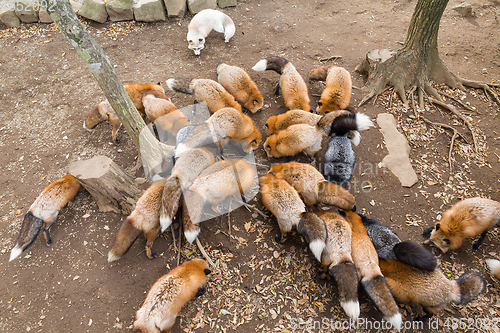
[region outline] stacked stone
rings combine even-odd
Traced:
[[[188,10],[191,14],[195,14],[204,9],[208,9],[223,8],[237,5],[237,0],[106,0],[83,0],[83,3],[70,0],[74,12],[83,17],[99,23],[104,23],[108,21],[128,21],[133,20],[145,22],[149,22],[166,21],[167,18],[178,17],[183,17]],[[7,0],[0,4],[0,22],[9,27],[17,27],[24,23],[51,23],[52,20],[47,10],[48,4],[48,0]]]

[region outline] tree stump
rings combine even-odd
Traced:
[[[106,156],[97,156],[91,159],[79,161],[70,166],[70,174],[76,178],[92,196],[96,202],[101,212],[106,212],[111,211],[119,214],[128,215],[133,211],[136,201],[141,195],[143,191],[137,187],[132,177],[123,169]]]

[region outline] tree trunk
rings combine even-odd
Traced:
[[[107,157],[103,156],[97,156],[91,159],[79,161],[71,165],[69,170],[70,174],[78,180],[91,195],[97,203],[99,210],[103,212],[112,211],[119,214],[128,215],[133,211],[136,202],[143,192],[136,185],[133,178],[126,172]]]
[[[430,84],[430,80],[442,82],[453,88],[463,88],[460,80],[448,69],[439,56],[437,42],[440,21],[449,0],[419,0],[417,4],[409,26],[405,43],[395,54],[384,62],[383,61],[372,63],[368,71],[368,80],[363,88],[367,94],[360,104],[361,105],[372,97],[382,92],[387,84],[393,86],[403,101],[407,103],[405,92],[406,87],[419,90],[419,96],[424,91],[440,100],[440,96]],[[362,68],[361,64],[356,68]]]
[[[141,132],[146,125],[144,121],[127,94],[115,71],[111,60],[100,46],[89,34],[85,28],[78,19],[71,6],[68,0],[49,0],[48,7],[48,12],[60,31],[75,49],[83,60],[96,79],[115,112],[134,142],[139,146],[139,139]],[[141,140],[145,140],[144,144],[158,146],[158,142],[155,138],[152,133],[143,133]]]

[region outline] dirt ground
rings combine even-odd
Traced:
[[[135,315],[151,285],[161,276],[176,266],[177,256],[169,230],[153,244],[160,257],[154,260],[147,259],[144,252],[145,239],[140,237],[119,261],[108,264],[107,254],[124,217],[111,213],[101,213],[88,193],[83,191],[63,209],[51,231],[53,246],[47,247],[41,235],[17,260],[7,262],[25,213],[45,186],[66,174],[72,162],[105,154],[127,170],[135,165],[137,149],[124,130],[119,132],[120,145],[111,143],[111,124],[103,123],[90,133],[81,127],[86,115],[104,96],[96,81],[72,47],[51,25],[37,25],[16,29],[0,29],[0,100],[0,171],[0,249],[3,263],[0,268],[0,331],[7,332],[129,332]],[[305,78],[310,69],[322,65],[318,59],[341,55],[337,60],[327,62],[345,67],[352,74],[354,87],[363,87],[364,78],[353,70],[372,48],[400,48],[417,1],[321,1],[257,0],[239,2],[238,7],[223,9],[236,23],[236,34],[227,45],[215,31],[207,38],[206,47],[197,57],[188,49],[185,38],[190,17],[151,24],[126,23],[106,24],[87,23],[89,31],[111,58],[122,83],[164,82],[168,78],[187,77],[216,79],[215,66],[222,61],[246,69],[264,94],[265,106],[262,112],[251,116],[265,137],[264,124],[268,116],[286,111],[282,98],[272,94],[280,76],[273,72],[254,72],[250,68],[262,58],[276,54],[290,60]],[[172,332],[317,332],[326,330],[297,324],[309,321],[343,321],[346,317],[339,305],[334,282],[322,280],[316,276],[319,266],[300,237],[295,234],[283,246],[273,241],[278,232],[276,221],[242,207],[230,214],[203,223],[200,239],[219,268],[212,275],[205,295],[189,303],[178,318]],[[357,163],[350,189],[355,196],[358,209],[392,227],[403,240],[423,241],[422,231],[435,222],[442,212],[460,199],[479,195],[499,200],[500,143],[498,107],[485,98],[483,90],[454,91],[479,112],[469,112],[453,102],[463,113],[470,115],[479,137],[479,152],[475,153],[469,144],[460,139],[453,152],[452,171],[448,167],[449,134],[425,127],[387,91],[373,103],[357,108],[363,92],[354,88],[351,107],[372,117],[389,110],[396,116],[400,130],[410,140],[412,164],[420,179],[412,188],[404,188],[390,171],[377,167],[387,152],[378,127],[363,132],[360,145],[356,147]],[[442,18],[438,44],[442,59],[458,76],[488,82],[500,79],[500,41],[499,16],[500,4],[497,0],[471,1],[476,16],[468,19],[451,9],[461,1],[451,0]],[[482,272],[488,284],[487,291],[467,306],[448,306],[430,328],[434,331],[445,331],[452,318],[490,319],[493,324],[500,316],[500,293],[498,281],[491,277],[483,259],[499,257],[498,231],[493,230],[477,252],[470,251],[472,240],[467,240],[461,249],[440,256],[439,268],[452,279],[469,269]],[[424,115],[433,121],[453,125],[471,141],[470,131],[446,111],[432,107]],[[365,293],[360,292],[361,317],[374,322],[383,319]],[[267,159],[261,145],[255,153],[260,173],[267,172],[266,166],[277,161]],[[192,103],[194,97],[166,91],[178,108]],[[315,108],[322,89],[321,83],[308,82],[311,104]],[[188,245],[183,241],[181,261],[201,255],[196,246]],[[405,321],[422,314],[420,308],[400,305]],[[266,213],[258,195],[250,204]],[[141,169],[135,176],[144,176]]]

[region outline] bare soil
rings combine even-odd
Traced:
[[[111,143],[111,124],[103,123],[90,133],[81,127],[86,115],[104,96],[96,81],[72,47],[51,25],[36,25],[18,29],[0,29],[0,100],[0,171],[0,249],[3,263],[0,268],[0,330],[4,332],[128,332],[151,284],[176,265],[177,254],[169,230],[153,244],[160,257],[148,260],[143,252],[145,241],[141,236],[119,261],[108,264],[107,254],[124,217],[111,213],[101,213],[88,193],[83,191],[63,209],[51,231],[53,246],[47,247],[42,236],[14,262],[8,262],[10,251],[19,231],[24,214],[44,187],[67,173],[71,163],[97,155],[106,155],[124,168],[132,169],[138,150],[124,130],[119,132],[120,145]],[[223,9],[236,23],[236,35],[226,45],[222,35],[212,32],[200,57],[188,49],[185,38],[190,17],[151,24],[128,23],[114,24],[86,23],[89,31],[111,58],[123,83],[163,82],[176,77],[216,78],[215,67],[221,61],[247,69],[264,96],[266,105],[262,112],[251,116],[263,134],[266,117],[286,111],[282,98],[272,94],[280,76],[273,72],[255,72],[250,69],[260,59],[273,55],[287,57],[305,78],[310,69],[323,65],[318,59],[341,55],[330,63],[345,67],[352,75],[355,87],[363,87],[364,78],[353,69],[372,48],[399,48],[404,39],[416,1],[320,1],[256,0],[239,2],[238,7]],[[278,229],[274,217],[266,218],[243,207],[229,214],[203,223],[200,239],[219,268],[212,275],[205,295],[189,303],[178,318],[173,332],[327,331],[317,328],[295,327],[300,321],[345,320],[345,315],[339,305],[334,282],[317,279],[318,264],[298,235],[291,238],[283,246],[274,242]],[[361,90],[354,89],[350,107],[373,117],[389,110],[397,117],[399,128],[410,141],[412,162],[420,181],[411,188],[404,188],[389,170],[379,168],[378,164],[387,153],[381,134],[376,127],[362,133],[361,144],[356,148],[357,164],[350,189],[355,196],[358,209],[390,226],[405,240],[423,241],[422,231],[435,222],[442,212],[460,199],[480,195],[499,200],[500,143],[498,107],[478,90],[459,92],[480,114],[468,111],[480,138],[480,151],[476,154],[463,139],[454,147],[451,173],[448,167],[449,134],[426,127],[409,116],[414,113],[400,104],[391,90],[359,109],[357,105],[363,96]],[[453,9],[461,1],[451,0],[442,18],[438,44],[440,55],[451,70],[461,77],[488,82],[500,79],[500,56],[499,1],[471,1],[475,16],[466,19]],[[450,318],[499,319],[499,282],[491,277],[483,259],[499,257],[498,231],[493,230],[477,252],[470,251],[472,240],[467,240],[462,248],[440,256],[440,269],[452,279],[471,269],[484,273],[489,289],[467,307],[448,306],[432,331],[445,331]],[[453,125],[471,141],[469,130],[446,111],[429,107],[423,114],[431,120]],[[379,322],[383,318],[363,291],[360,296],[363,318]],[[321,83],[308,82],[311,104],[315,108],[323,87]],[[179,108],[193,103],[193,96],[167,92]],[[196,246],[188,245],[183,241],[181,261],[201,255]],[[405,321],[422,314],[420,308],[401,305]],[[256,152],[257,162],[265,166],[288,159],[269,160],[260,147]],[[255,208],[264,210],[258,196],[251,203]],[[259,167],[259,173],[267,172],[267,167]],[[467,111],[448,99],[462,112]],[[135,176],[144,176],[141,169]]]

